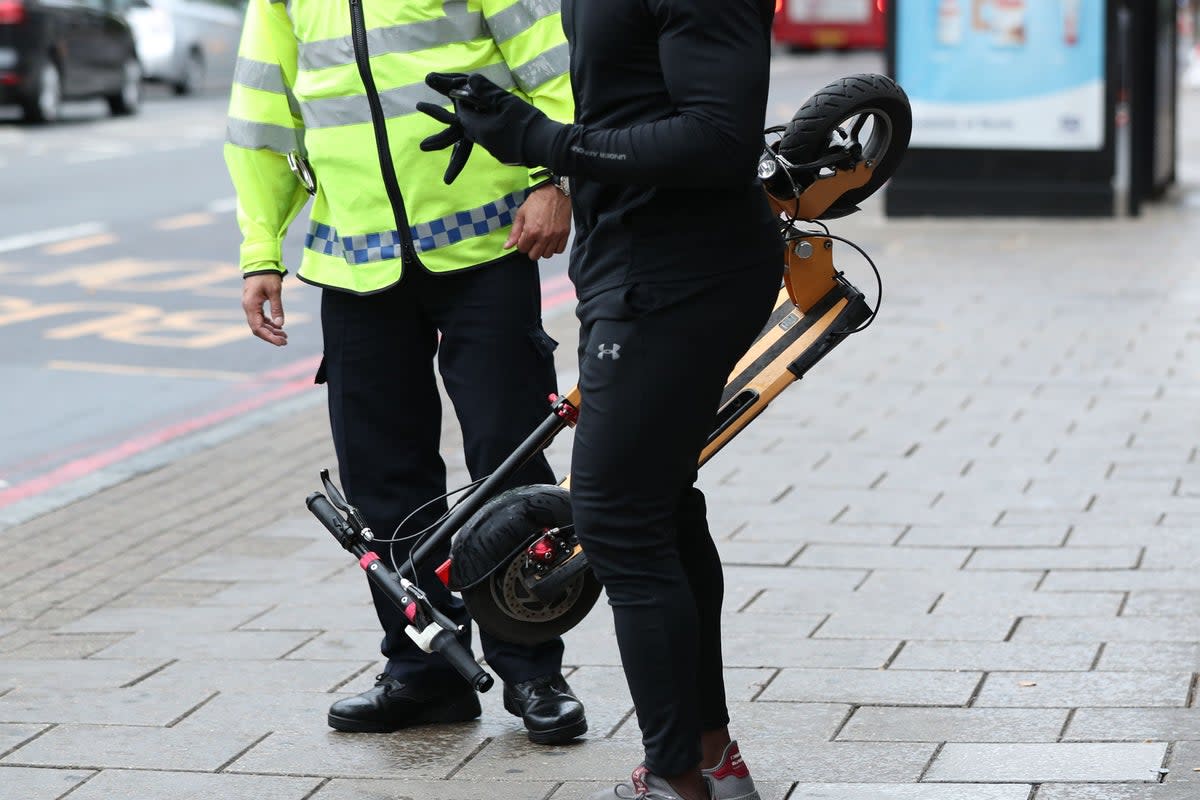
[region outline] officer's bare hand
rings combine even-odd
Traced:
[[[546,185],[534,191],[519,208],[509,237],[505,245],[506,249],[513,246],[536,262],[542,258],[548,258],[565,250],[570,232],[571,220],[571,209],[570,200],[552,185]]]
[[[255,336],[277,346],[287,345],[287,334],[283,329],[285,320],[281,297],[282,275],[278,274],[265,273],[246,277],[243,282],[242,305],[248,325]],[[264,304],[269,305],[269,316],[264,313]]]

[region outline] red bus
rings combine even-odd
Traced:
[[[885,0],[776,0],[776,14],[774,30],[776,40],[782,44],[800,49],[842,49],[859,48],[880,49],[886,44]]]

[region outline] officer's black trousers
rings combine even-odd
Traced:
[[[556,390],[552,353],[554,345],[541,326],[539,274],[536,265],[521,255],[463,273],[436,276],[411,268],[398,285],[379,294],[361,296],[325,289],[321,311],[330,420],[343,488],[379,538],[392,538],[393,530],[411,511],[446,492],[446,467],[440,455],[441,405],[433,371],[435,359],[463,431],[466,464],[473,479],[490,474],[549,413],[548,394]],[[372,587],[375,606],[385,634],[380,649],[388,660],[386,673],[404,682],[437,686],[460,680],[442,657],[421,652],[405,633],[403,613]],[[507,682],[519,682],[556,672],[561,668],[562,643],[558,640],[533,648],[498,641],[481,632],[482,649],[490,666]],[[469,623],[463,604],[447,591],[432,572],[448,556],[448,543],[419,569],[419,586],[459,624]],[[517,473],[509,485],[557,482],[545,458],[539,456]],[[443,500],[416,514],[398,534],[410,535],[432,523],[447,507]],[[395,560],[407,558],[412,540],[394,545]],[[379,542],[374,548],[387,561],[388,546]]]
[[[731,370],[766,323],[781,283],[781,269],[773,263],[707,282],[703,287],[645,284],[608,291],[581,305],[580,382],[582,405],[573,446],[571,492],[576,531],[612,607],[622,661],[643,736],[647,767],[657,775],[676,775],[694,767],[700,760],[700,733],[729,723],[722,674],[720,623],[723,586],[721,562],[707,526],[704,497],[694,486],[699,454],[714,424],[722,390]]]

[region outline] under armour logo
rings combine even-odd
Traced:
[[[610,356],[614,361],[620,358],[619,352],[621,348],[621,344],[612,344],[611,346],[603,344],[599,344],[597,359],[602,360],[607,356]]]

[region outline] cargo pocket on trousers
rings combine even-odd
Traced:
[[[547,359],[551,359],[559,343],[554,339],[545,331],[543,326],[540,323],[529,331],[529,336],[535,352],[541,357]]]
[[[325,384],[327,379],[326,370],[326,363],[325,358],[323,355],[314,376],[314,384],[320,385]]]

